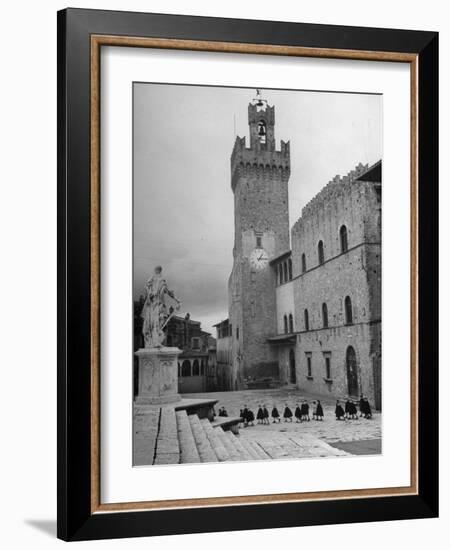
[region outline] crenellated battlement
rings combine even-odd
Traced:
[[[290,174],[290,143],[281,141],[280,150],[273,150],[261,148],[256,150],[251,148],[246,148],[246,137],[240,138],[239,135],[236,139],[231,157],[231,183],[233,192],[240,177],[262,177],[289,178]]]
[[[360,163],[345,176],[336,175],[333,179],[329,181],[321,191],[316,195],[302,208],[301,215],[293,226],[293,231],[300,229],[304,220],[314,216],[320,211],[323,210],[324,206],[344,195],[348,195],[354,187],[357,179],[369,168],[368,164],[364,165]],[[358,182],[363,187],[363,182]]]

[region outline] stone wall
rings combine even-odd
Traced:
[[[293,299],[295,306],[295,326],[297,331],[296,360],[297,384],[300,388],[316,393],[345,397],[349,391],[347,373],[346,355],[349,345],[354,348],[357,360],[359,392],[367,394],[372,403],[381,408],[381,183],[357,180],[367,168],[361,164],[344,178],[337,176],[315,197],[303,208],[301,217],[293,226],[291,235],[293,270]],[[351,322],[346,318],[345,297],[351,300]],[[331,378],[326,380],[325,353],[330,358]],[[342,249],[341,229],[344,225],[346,229],[346,249]],[[323,263],[319,262],[318,244],[321,240],[323,244]],[[307,375],[307,355],[311,356],[312,376]],[[326,304],[328,323],[324,326],[323,304]],[[286,363],[285,350],[279,354],[280,362]],[[309,328],[305,323],[305,310],[308,311]],[[301,259],[304,253],[306,261],[306,272]],[[280,291],[276,291],[282,301],[286,301]]]
[[[347,347],[352,346],[356,353],[358,368],[358,379],[359,393],[365,393],[373,406],[375,402],[373,367],[373,356],[371,352],[371,342],[372,336],[370,324],[363,323],[350,326],[344,326],[307,332],[297,335],[296,357],[297,373],[297,384],[300,389],[317,394],[332,395],[337,398],[344,398],[349,394],[347,377],[346,360]],[[326,380],[325,353],[330,355],[331,375],[330,380]],[[307,354],[311,354],[312,374],[308,377],[307,360]]]

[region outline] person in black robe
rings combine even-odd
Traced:
[[[248,425],[254,426],[254,419],[255,419],[253,411],[250,409],[248,409],[247,415]]]
[[[302,421],[301,414],[301,410],[298,404],[297,403],[294,414],[296,418],[296,421],[297,423]]]
[[[222,416],[224,417],[228,417],[228,413],[224,405],[222,408]]]
[[[272,412],[271,410],[271,415],[273,419],[273,423],[280,422],[280,417],[279,412],[276,406],[277,405],[273,405]]]
[[[264,417],[263,414],[263,410],[261,406],[262,405],[259,405],[256,418],[257,418],[257,423],[260,424],[262,423]]]
[[[244,427],[245,429],[248,425],[248,410],[247,405],[244,405],[244,408],[242,413],[242,417],[244,421]]]
[[[370,404],[367,398],[364,398],[363,405],[364,418],[368,419],[372,419],[372,413]]]
[[[352,419],[358,419],[357,408],[355,401],[351,400],[353,401],[350,401],[349,410],[349,415],[351,418]]]
[[[307,401],[305,399],[302,403],[301,408],[301,417],[303,421],[310,421],[309,409],[309,405]]]
[[[323,421],[323,415],[324,417],[323,408],[319,400],[316,403],[315,409],[313,417],[316,421],[317,420]]]
[[[365,397],[362,393],[359,402],[360,417],[365,416],[364,409],[365,405],[364,404]]]
[[[291,410],[286,403],[283,415],[285,422],[290,421],[288,422],[292,422],[292,417],[293,415]]]
[[[269,425],[269,414],[268,410],[264,404],[263,406],[263,424]]]
[[[345,412],[339,400],[337,400],[336,403],[335,412],[336,420],[345,420]]]
[[[345,403],[345,418],[348,419],[350,418],[350,412],[351,408],[350,401],[348,398]]]

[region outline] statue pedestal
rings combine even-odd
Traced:
[[[138,357],[139,363],[139,377],[138,394],[136,397],[136,404],[145,405],[154,405],[174,403],[182,399],[178,393],[178,364],[177,359],[182,350],[175,347],[162,347],[160,348],[141,348],[134,354]]]

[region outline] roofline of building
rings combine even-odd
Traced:
[[[277,262],[285,259],[289,257],[292,253],[292,252],[293,251],[289,250],[285,252],[276,257],[269,261],[269,264],[272,265]]]
[[[174,315],[173,314],[172,319],[176,319],[181,321],[185,321],[201,325],[201,321],[197,321],[190,318],[190,317],[187,319],[184,317],[176,315]]]
[[[227,323],[225,322],[229,323],[229,319],[228,318],[226,319],[221,321],[214,325],[213,326],[213,327],[217,327],[223,324],[223,323]]]
[[[382,158],[380,159],[371,166],[364,172],[359,176],[356,179],[356,181],[367,181],[366,179],[368,175],[370,175],[374,173],[380,168],[380,182],[382,181],[381,180]]]

